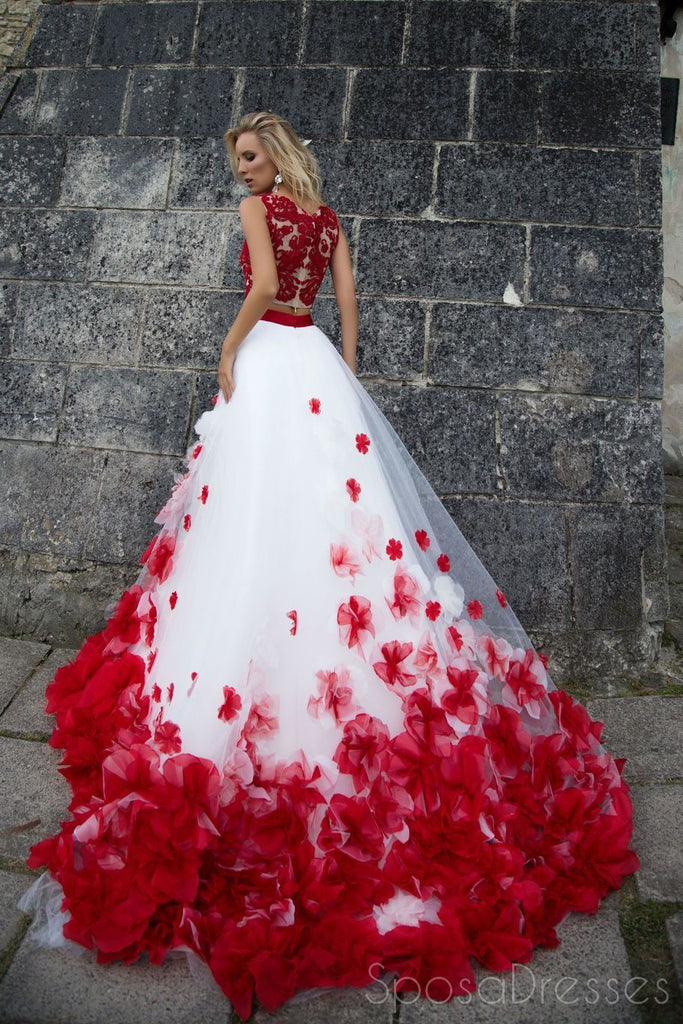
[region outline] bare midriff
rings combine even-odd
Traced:
[[[271,302],[271,304],[266,308],[291,313],[295,315],[304,315],[310,313],[311,307],[297,306],[276,302]]]

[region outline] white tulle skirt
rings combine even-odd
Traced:
[[[558,945],[555,927],[570,909],[594,912],[602,898],[640,865],[629,844],[632,808],[622,769],[599,742],[601,724],[551,682],[544,655],[534,650],[512,608],[449,515],[388,421],[320,328],[260,320],[240,345],[234,365],[235,392],[199,415],[183,473],[156,521],[161,527],[144,553],[138,580],[107,609],[107,624],[47,686],[47,710],[57,716],[50,744],[66,752],[60,769],[72,785],[71,820],[32,848],[29,867],[47,866],[18,904],[35,917],[27,938],[41,944],[95,949],[100,962],[185,953],[212,977],[245,1020],[255,998],[270,1010],[297,995],[410,975],[440,999],[474,988],[470,957],[497,971],[528,961],[536,945]]]

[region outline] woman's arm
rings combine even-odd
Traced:
[[[336,298],[340,312],[342,340],[342,355],[344,360],[355,375],[356,371],[356,358],[358,327],[358,311],[355,284],[349,249],[346,237],[340,225],[338,240],[330,260],[330,269]]]
[[[252,286],[223,342],[218,371],[219,383],[228,402],[235,387],[231,369],[239,346],[277,294],[279,287],[277,268],[263,203],[257,195],[243,197],[239,205],[240,218],[249,253],[252,271]]]

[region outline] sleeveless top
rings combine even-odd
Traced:
[[[266,217],[276,262],[279,282],[279,289],[274,301],[301,306],[311,306],[325,274],[333,251],[338,241],[340,229],[337,216],[331,208],[323,204],[313,213],[307,212],[288,197],[275,193],[258,194],[265,206]],[[239,260],[245,279],[245,297],[249,292],[253,284],[249,249],[245,238]]]

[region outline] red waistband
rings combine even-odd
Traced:
[[[294,327],[301,327],[313,325],[313,321],[310,313],[306,314],[298,314],[289,313],[284,311],[267,309],[259,319]]]

